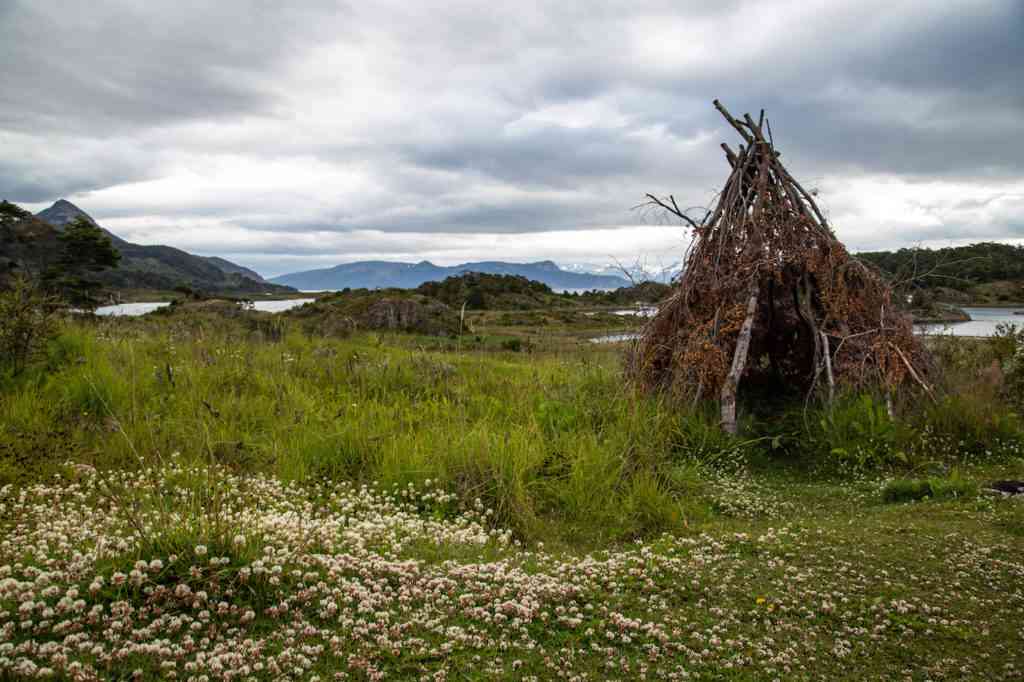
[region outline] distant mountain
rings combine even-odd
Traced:
[[[290,288],[265,282],[257,273],[221,258],[197,256],[172,247],[160,245],[140,245],[128,242],[100,226],[111,238],[114,245],[121,253],[121,263],[117,268],[99,273],[97,278],[108,286],[117,289],[128,289],[170,291],[181,286],[213,294],[233,295],[291,293]],[[70,202],[61,199],[34,217],[51,225],[59,232],[67,224],[81,216],[98,225],[93,218]]]
[[[441,281],[449,277],[472,272],[501,275],[517,275],[543,283],[556,290],[576,289],[580,290],[603,289],[613,289],[630,285],[623,277],[564,271],[551,261],[528,263],[512,263],[497,261],[473,262],[449,267],[435,265],[427,261],[412,263],[377,261],[361,261],[328,268],[292,273],[273,278],[271,282],[290,286],[302,290],[340,290],[346,288],[415,288],[426,282]]]
[[[241,275],[258,282],[265,282],[264,278],[255,271],[222,258],[213,256],[208,256],[203,258],[217,267],[226,273]]]
[[[60,199],[51,206],[37,213],[36,217],[52,225],[59,231],[66,225],[80,216],[84,216],[92,223],[98,225],[89,215],[67,200]],[[101,227],[101,228],[111,239],[116,248],[128,243],[111,232]]]
[[[562,269],[571,272],[577,272],[589,274],[623,276],[624,269],[637,282],[650,281],[664,283],[668,283],[681,271],[681,266],[677,265],[664,267],[660,266],[657,267],[646,263],[629,265],[621,264],[607,264],[603,265],[579,264],[561,264]]]

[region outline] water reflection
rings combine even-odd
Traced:
[[[967,307],[962,309],[973,319],[965,322],[915,325],[915,332],[919,334],[946,334],[969,337],[985,337],[994,335],[999,324],[1015,324],[1019,327],[1024,327],[1024,308],[989,308]],[[593,343],[618,343],[638,338],[638,333],[614,333],[588,339]],[[619,314],[637,314],[636,311],[615,311]]]
[[[170,305],[170,302],[144,302],[140,303],[128,303],[98,307],[95,311],[96,315],[111,316],[136,316],[145,314],[166,306]]]
[[[280,312],[309,303],[316,299],[310,298],[302,298],[300,299],[255,301],[254,306],[255,310],[259,311],[275,313]]]
[[[95,311],[97,315],[110,316],[136,316],[146,314],[160,308],[168,306],[171,302],[143,302],[141,303],[129,303],[98,307]],[[260,300],[253,303],[252,309],[265,312],[278,313],[314,301],[314,298],[298,298],[300,299],[276,300]]]
[[[1024,312],[1024,308],[988,308],[966,307],[962,309],[973,319],[965,322],[919,325],[915,326],[915,331],[920,334],[948,334],[956,336],[970,336],[985,337],[994,335],[999,324],[1015,324],[1019,327],[1024,327],[1024,315],[1015,315],[1014,312]]]

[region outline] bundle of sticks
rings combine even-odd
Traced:
[[[672,294],[660,307],[632,349],[627,369],[632,380],[647,390],[666,390],[695,402],[717,396],[721,403],[723,429],[735,433],[737,393],[741,382],[778,391],[802,391],[807,397],[820,392],[831,401],[838,386],[877,387],[888,395],[908,381],[931,393],[926,378],[933,368],[922,343],[913,335],[911,322],[892,305],[892,290],[880,273],[850,255],[837,238],[813,197],[783,166],[763,111],[756,121],[749,113],[737,120],[717,99],[713,105],[743,140],[737,150],[722,144],[731,171],[713,207],[698,219],[681,210],[674,197],[647,196],[649,205],[677,217],[693,229],[694,237]]]

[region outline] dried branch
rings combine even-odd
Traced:
[[[699,222],[680,207],[673,194],[661,199],[649,193],[645,204],[681,219],[696,231],[685,253],[685,270],[675,282],[675,291],[646,325],[628,364],[630,375],[642,386],[653,389],[671,388],[673,394],[695,402],[703,396],[720,396],[724,429],[735,426],[735,394],[741,382],[769,370],[812,396],[820,376],[824,376],[830,401],[838,385],[866,387],[877,381],[890,393],[909,377],[923,382],[932,365],[910,322],[891,305],[893,290],[878,271],[851,257],[832,231],[814,197],[782,165],[765,112],[736,118],[716,99],[714,106],[743,140],[736,150],[726,144],[721,145],[731,170],[712,207]],[[768,357],[768,364],[747,366],[746,357]]]
[[[653,195],[649,193],[645,195],[651,200],[640,206],[653,205],[657,206],[687,222],[692,227],[695,229],[702,227],[703,221],[698,223],[679,208],[673,195],[669,195],[669,204]]]

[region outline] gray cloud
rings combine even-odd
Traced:
[[[0,58],[6,65],[0,97],[0,122],[6,130],[78,132],[87,135],[115,135],[184,120],[247,115],[272,110],[277,97],[271,76],[275,64],[286,58],[306,40],[327,39],[332,24],[340,26],[345,8],[332,9],[328,3],[317,3],[302,11],[274,3],[118,2],[74,3],[9,0],[0,29]]]
[[[537,3],[481,6],[399,2],[209,3],[101,1],[79,6],[54,0],[9,0],[0,9],[0,197],[35,205],[66,195],[102,220],[166,243],[201,243],[206,253],[248,254],[251,263],[273,261],[239,245],[241,239],[322,265],[308,245],[314,233],[351,234],[351,253],[409,253],[408,244],[435,253],[481,248],[476,237],[620,227],[655,219],[629,210],[646,192],[673,193],[687,206],[709,202],[726,172],[717,143],[737,139],[709,104],[717,96],[736,113],[766,108],[778,143],[794,174],[823,188],[822,202],[850,224],[852,245],[975,235],[980,239],[1020,237],[1020,204],[992,198],[1024,191],[1024,90],[1019,86],[1024,59],[1024,6],[1015,0],[862,0],[817,6],[795,1]],[[892,193],[892,204],[917,216],[878,215],[873,195],[842,190],[860,184]],[[917,186],[943,182],[945,190],[921,193]],[[356,233],[369,230],[378,235],[362,246]],[[261,242],[266,231],[283,237]]]

